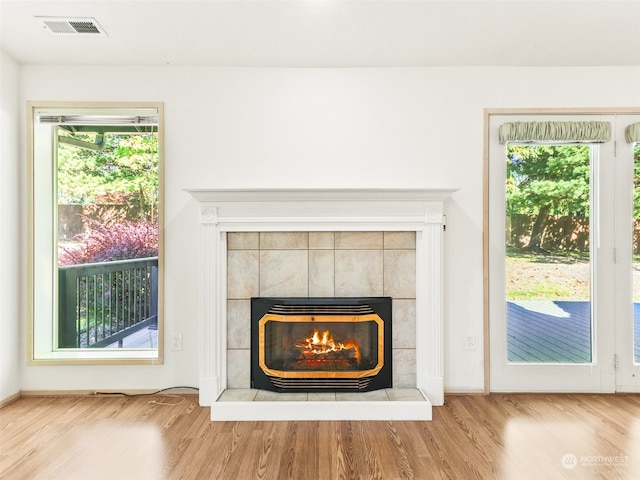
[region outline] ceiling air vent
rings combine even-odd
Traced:
[[[106,33],[94,18],[70,17],[35,17],[43,22],[45,28],[49,30],[52,34],[56,35],[73,36],[71,35],[94,36],[106,36]]]

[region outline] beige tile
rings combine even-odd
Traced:
[[[309,232],[309,249],[334,249],[335,243],[335,232]]]
[[[251,304],[250,300],[227,300],[227,346],[229,349],[250,348],[251,312]]]
[[[393,299],[392,308],[392,333],[393,339],[392,344],[394,348],[415,348],[416,322],[416,302],[412,299]]]
[[[309,296],[314,297],[330,297],[335,295],[335,282],[334,267],[335,255],[334,250],[309,250]]]
[[[227,299],[248,299],[259,294],[259,252],[254,250],[227,251]]]
[[[309,243],[309,236],[308,232],[262,232],[260,235],[260,249],[263,250],[273,250],[271,249],[281,250],[296,249],[294,250],[304,249],[304,250],[308,249]]]
[[[228,388],[247,391],[250,385],[250,296],[375,296],[388,295],[393,297],[393,365],[394,389],[415,389],[416,380],[415,353],[415,232],[282,232],[261,233],[236,233],[228,235]],[[316,399],[334,400],[336,394],[319,392]],[[282,394],[267,392],[260,395],[282,399]],[[255,250],[259,242],[264,249],[261,253]],[[357,399],[367,399],[361,394],[355,394]],[[387,251],[381,251],[383,243]],[[370,395],[381,395],[371,391]]]
[[[251,249],[256,250],[259,248],[259,232],[231,232],[227,234],[227,250],[249,250]]]
[[[384,250],[384,295],[390,296],[394,298],[415,298],[416,294],[416,255],[414,250]]]
[[[410,388],[394,388],[388,389],[386,391],[391,401],[426,401],[424,397],[419,390]]]
[[[392,353],[393,363],[393,388],[416,388],[416,353],[415,349],[396,349],[394,348]]]
[[[335,249],[383,249],[383,232],[335,232]]]
[[[416,249],[416,236],[415,232],[384,232],[384,249]]]
[[[309,392],[308,395],[308,401],[335,401],[336,399],[336,394],[333,392]]]
[[[216,402],[249,402],[254,401],[257,394],[258,390],[245,388],[243,389],[239,389],[227,388],[221,395]]]
[[[388,401],[389,399],[385,389],[376,390],[367,392],[336,392],[336,400],[339,401]]]
[[[271,391],[259,390],[255,398],[255,401],[307,401],[307,393],[296,392],[294,393],[273,392]]]
[[[381,250],[336,250],[335,254],[336,258],[335,271],[335,296],[383,296],[383,256]]]
[[[227,387],[234,389],[246,389],[250,388],[250,349],[235,349],[233,350],[227,350]]]
[[[308,250],[264,250],[260,252],[260,296],[281,296],[308,297],[309,281]]]

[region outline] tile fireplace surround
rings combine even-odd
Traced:
[[[199,322],[200,344],[200,406],[211,406],[211,420],[339,420],[346,419],[379,420],[431,420],[431,405],[442,405],[444,401],[443,369],[442,246],[445,202],[456,189],[197,189],[187,190],[200,204],[200,301]],[[232,267],[228,254],[235,247],[228,245],[228,234],[243,232],[266,234],[270,232],[310,232],[323,232],[349,236],[349,232],[378,232],[383,235],[404,232],[415,232],[415,382],[409,382],[416,387],[355,394],[281,394],[244,389],[230,384],[227,345],[228,269]]]

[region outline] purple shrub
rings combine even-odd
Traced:
[[[158,255],[158,227],[156,223],[147,221],[139,221],[133,222],[129,221],[100,223],[90,219],[86,231],[76,236],[74,240],[79,243],[75,246],[60,246],[59,259],[59,266],[104,262],[120,260],[152,257]]]

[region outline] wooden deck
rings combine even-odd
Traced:
[[[158,333],[157,328],[146,327],[124,338],[122,347],[118,347],[118,341],[103,348],[158,348]]]
[[[582,301],[546,301],[528,300],[507,302],[507,331],[508,361],[534,363],[540,362],[557,363],[591,363],[591,334],[590,303]],[[640,363],[640,304],[634,304],[634,361]]]

